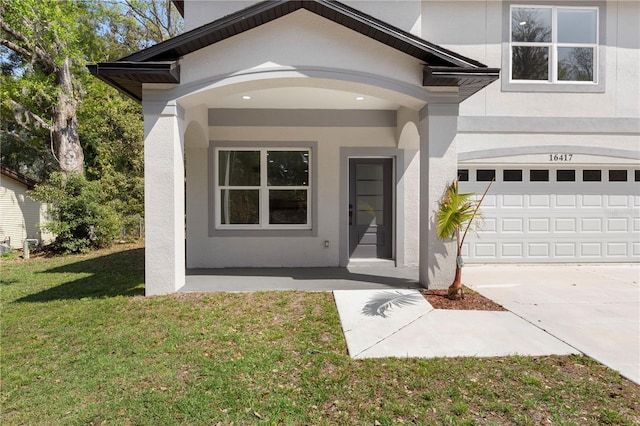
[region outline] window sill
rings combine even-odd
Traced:
[[[603,83],[591,83],[587,82],[583,83],[571,83],[521,82],[512,82],[504,80],[501,87],[503,92],[523,92],[546,93],[605,93],[605,88]]]
[[[212,229],[209,235],[211,237],[317,237],[317,232],[312,229]]]

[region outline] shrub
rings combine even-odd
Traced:
[[[87,181],[85,177],[77,173],[65,174],[54,172],[48,182],[37,186],[31,193],[32,197],[48,204],[48,213],[50,220],[41,227],[54,234],[56,238],[52,245],[53,250],[64,253],[75,253],[86,252],[92,249],[109,246],[117,236],[120,226],[118,214],[103,201],[100,181]]]

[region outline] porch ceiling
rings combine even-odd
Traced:
[[[393,101],[361,93],[313,87],[282,87],[253,90],[246,90],[225,96],[207,96],[206,106],[210,108],[225,108],[278,109],[346,109],[369,110],[396,110],[401,106]]]

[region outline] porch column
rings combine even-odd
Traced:
[[[456,258],[455,245],[451,242],[444,243],[437,238],[436,227],[436,212],[439,201],[447,184],[455,178],[457,173],[457,147],[455,139],[457,132],[458,104],[444,103],[430,103],[420,111],[418,131],[420,135],[420,233],[419,256],[419,281],[425,288],[446,288],[452,283],[455,272],[455,262]]]
[[[146,296],[173,293],[185,284],[185,235],[184,178],[183,115],[179,106],[173,101],[143,101],[144,126],[145,138],[144,149],[145,171],[145,290]]]

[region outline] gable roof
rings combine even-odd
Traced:
[[[295,11],[303,9],[323,17],[406,54],[425,62],[423,86],[459,86],[460,102],[497,79],[500,69],[487,67],[481,63],[426,41],[414,35],[334,0],[268,0],[253,5],[232,14],[110,63],[101,63],[87,66],[92,74],[137,100],[142,101],[142,83],[180,83],[179,58],[190,53],[270,22]]]

